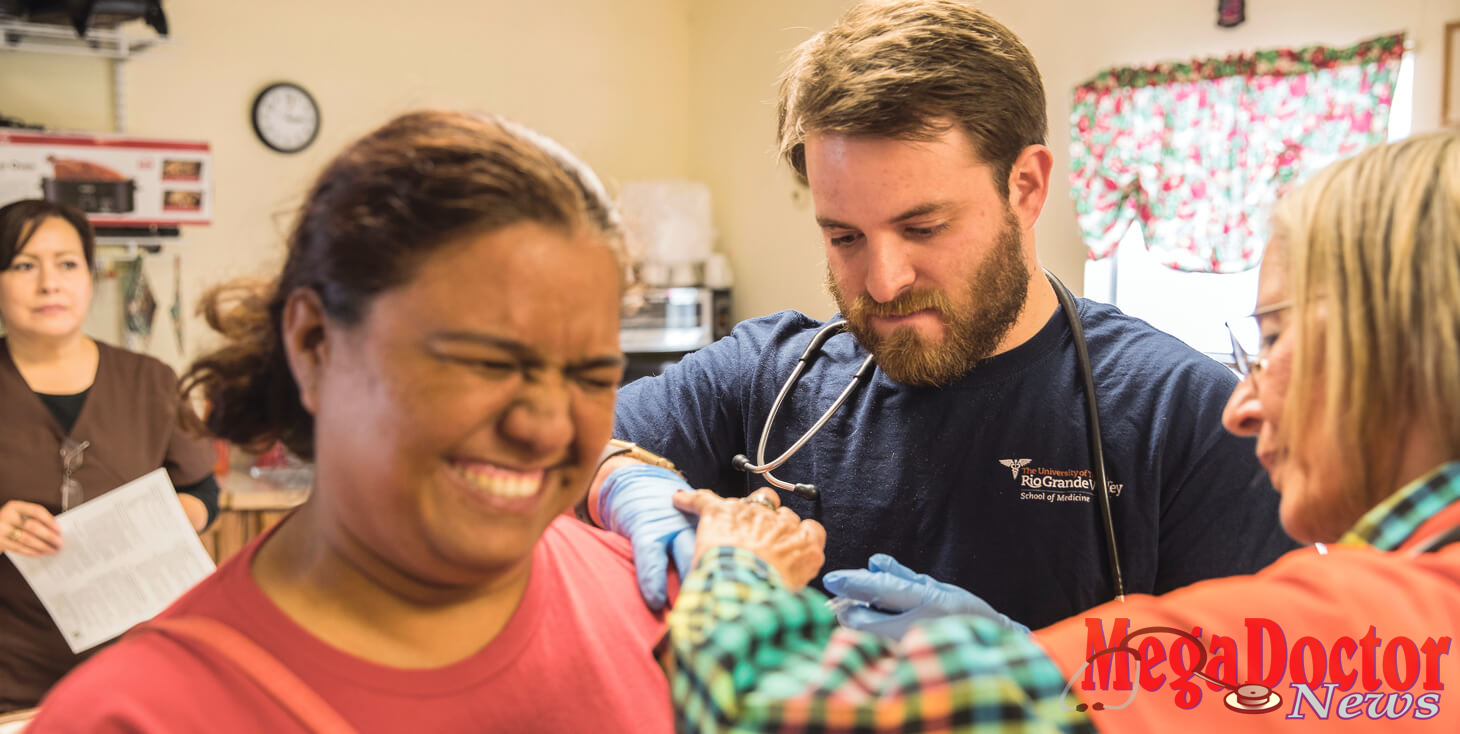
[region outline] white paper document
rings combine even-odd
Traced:
[[[116,637],[138,623],[150,619],[215,569],[214,565],[185,514],[165,469],[159,469],[57,516],[64,545],[56,555],[33,558],[7,554],[40,599],[73,651],[78,653]]]

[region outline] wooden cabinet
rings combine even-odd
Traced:
[[[286,487],[256,479],[242,472],[231,472],[218,478],[220,486],[219,514],[213,525],[200,537],[205,547],[216,562],[220,564],[287,514],[292,509],[305,501],[309,493],[308,489]]]

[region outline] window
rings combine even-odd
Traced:
[[[1085,263],[1084,294],[1089,299],[1115,304],[1123,311],[1183,340],[1194,348],[1224,362],[1230,362],[1230,340],[1224,325],[1226,320],[1251,312],[1256,299],[1258,269],[1232,274],[1193,273],[1174,270],[1157,263],[1147,249],[1139,226],[1131,226],[1121,240],[1114,256]],[[1412,124],[1413,65],[1412,54],[1406,53],[1402,62],[1389,116],[1388,139],[1393,141],[1409,136]]]

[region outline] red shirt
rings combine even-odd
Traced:
[[[330,647],[301,628],[265,596],[249,572],[260,537],[158,617],[202,615],[228,623],[270,652],[362,733],[416,731],[671,732],[674,720],[666,680],[652,653],[665,631],[663,616],[648,611],[638,594],[628,541],[563,516],[550,525],[535,548],[531,576],[519,608],[497,637],[482,650],[461,662],[437,669],[407,670],[378,665]],[[228,662],[205,650],[201,658],[159,634],[126,637],[66,677],[42,703],[42,712],[27,732],[198,731],[221,732],[302,732],[293,718]]]

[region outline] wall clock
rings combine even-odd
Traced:
[[[256,96],[252,108],[252,122],[254,130],[261,141],[270,148],[281,153],[296,153],[308,147],[315,139],[320,129],[321,117],[319,108],[313,97],[299,85],[286,82],[270,84]]]

